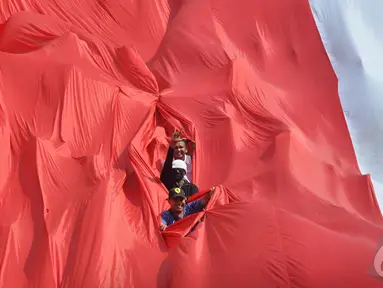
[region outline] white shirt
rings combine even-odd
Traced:
[[[184,162],[186,163],[187,167],[187,172],[185,176],[184,175],[184,179],[185,179],[191,183],[193,183],[192,180],[192,157],[189,155],[185,154],[185,157]],[[173,161],[175,160],[173,157]]]

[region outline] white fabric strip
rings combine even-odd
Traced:
[[[365,174],[371,174],[378,201],[382,211],[383,203],[383,0],[309,0],[314,17],[323,42],[339,82],[339,94],[361,171]]]

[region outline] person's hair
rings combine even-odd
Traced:
[[[186,139],[182,139],[176,142],[183,142],[185,144],[186,148],[187,148],[187,147],[189,140]]]
[[[189,141],[187,139],[183,139],[180,141],[184,142],[184,143],[186,147]]]

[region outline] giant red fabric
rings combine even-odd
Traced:
[[[380,238],[383,234],[382,219],[369,177],[360,174],[337,94],[337,81],[324,50],[307,1],[303,0],[218,0],[130,0],[1,0],[0,8],[2,24],[0,34],[1,143],[0,246],[0,287],[362,287],[379,287],[383,284],[369,273]],[[158,179],[173,128],[183,128],[187,136],[195,141],[194,162],[194,179],[202,192],[216,185],[217,189],[205,212],[186,218],[161,234],[158,229],[158,216],[166,207],[167,192]],[[195,230],[186,236],[188,229],[202,219]]]

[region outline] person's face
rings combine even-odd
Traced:
[[[187,153],[187,149],[186,144],[184,141],[180,141],[176,143],[174,147],[174,156],[173,154],[174,159],[179,159],[184,160],[185,154]]]
[[[169,205],[170,203],[171,211],[178,213],[182,212],[186,204],[186,199],[182,197],[174,197],[176,198],[172,198],[168,199]]]
[[[179,181],[184,178],[185,174],[185,170],[179,168],[176,168],[172,169],[174,180]]]

